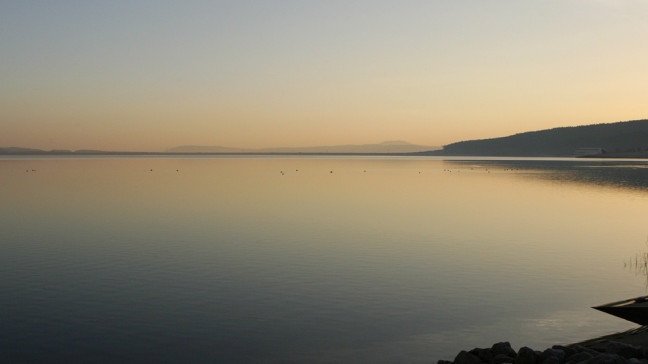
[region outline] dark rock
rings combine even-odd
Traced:
[[[609,354],[615,354],[623,357],[628,359],[631,358],[638,358],[643,356],[642,352],[640,348],[632,345],[614,341],[609,341],[605,347],[605,352]]]
[[[565,357],[568,358],[573,355],[577,353],[578,351],[573,347],[558,345],[554,345],[553,344],[552,349],[561,350],[565,353]]]
[[[590,359],[585,363],[587,364],[627,364],[627,360],[619,355],[613,354],[604,353],[604,354],[599,355]]]
[[[455,357],[454,362],[456,364],[480,364],[482,363],[480,359],[476,356],[470,353],[465,351],[462,351]]]
[[[597,339],[581,344],[576,344],[567,346],[555,345],[543,351],[537,351],[527,347],[522,347],[517,353],[513,350],[509,342],[498,342],[490,348],[476,348],[469,351],[462,351],[458,354],[453,362],[440,360],[437,364],[648,364],[648,342],[642,343],[642,347],[620,342]],[[640,342],[635,340],[636,344]]]
[[[545,350],[541,353],[539,357],[539,361],[541,364],[545,362],[547,359],[552,358],[552,357],[556,359],[557,363],[564,363],[565,361],[565,351],[558,349],[550,348]]]
[[[599,343],[594,343],[588,346],[587,349],[599,353],[604,353],[606,349],[607,342],[597,342]]]
[[[491,363],[492,364],[507,364],[505,363],[514,364],[516,359],[517,358],[503,354],[498,354],[497,356],[496,354]]]
[[[601,354],[604,350],[604,348],[602,348],[599,350],[594,350],[593,348],[587,347],[580,345],[574,345],[570,347],[575,350],[577,352],[585,352],[589,353],[593,356],[596,356]]]
[[[494,357],[490,349],[480,348],[475,348],[473,349],[468,352],[480,358],[481,362],[486,363],[491,363]]]
[[[517,357],[516,356],[515,364],[536,364],[538,356],[538,354],[532,349],[528,347],[523,347],[518,350]]]
[[[589,352],[585,351],[575,353],[567,358],[567,362],[578,363],[587,361],[595,356]]]
[[[517,354],[513,348],[511,346],[509,342],[500,342],[495,344],[494,344],[491,349],[493,356],[496,356],[501,354],[504,355],[514,358],[518,355]]]
[[[561,364],[560,360],[555,356],[550,356],[540,361],[540,364]]]

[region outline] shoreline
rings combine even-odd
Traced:
[[[594,348],[598,348],[611,341],[619,342],[636,346],[646,346],[648,349],[648,326],[640,326],[632,329],[599,337],[590,339],[570,345],[579,345]]]
[[[629,330],[606,335],[571,344],[553,346],[540,351],[524,346],[515,351],[508,342],[500,342],[493,344],[491,348],[476,348],[469,350],[463,350],[458,353],[453,360],[438,360],[437,364],[503,364],[507,363],[518,364],[633,364],[648,363],[648,326],[640,326]]]

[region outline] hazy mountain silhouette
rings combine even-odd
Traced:
[[[267,148],[253,149],[234,148],[218,146],[194,146],[190,145],[180,146],[168,149],[164,152],[171,153],[410,153],[435,150],[440,147],[416,145],[402,141],[387,141],[379,144],[349,145],[323,146],[299,147]]]
[[[76,154],[122,154],[126,155],[137,154],[198,153],[269,153],[358,154],[401,154],[455,156],[532,156],[565,157],[573,156],[576,150],[583,148],[601,148],[604,152],[600,157],[625,157],[648,158],[648,119],[570,127],[562,127],[537,131],[526,132],[498,138],[462,141],[446,145],[441,148],[417,145],[401,141],[389,141],[377,144],[325,146],[282,148],[249,149],[214,146],[178,146],[162,152],[127,152],[84,150],[73,151],[65,150],[46,151],[38,149],[14,147],[0,147],[0,154],[9,155],[49,154],[57,155]]]
[[[433,155],[462,156],[539,156],[562,157],[572,156],[580,148],[602,148],[604,152],[603,157],[648,157],[648,119],[572,127],[563,127],[522,133],[504,137],[456,142],[445,146],[440,150],[422,154]]]
[[[43,150],[30,148],[14,147],[0,147],[0,154],[39,154],[44,152]]]
[[[162,153],[150,152],[139,152],[117,151],[87,150],[88,149],[80,150],[66,150],[62,149],[46,150],[32,148],[14,147],[0,147],[0,155],[135,155],[156,154],[160,154]]]
[[[162,152],[134,152],[91,150],[44,150],[31,148],[13,147],[0,147],[0,155],[141,155],[166,154],[221,153],[225,154],[230,153],[247,153],[252,154],[256,153],[263,154],[275,153],[296,154],[302,153],[323,154],[395,154],[412,153],[439,149],[441,147],[425,146],[417,145],[400,141],[388,141],[377,144],[353,145],[323,146],[286,148],[274,148],[254,149],[236,148],[216,146],[190,146],[192,145],[174,147]]]
[[[186,145],[182,145],[167,149],[163,152],[172,153],[247,153],[251,151],[251,149],[237,148],[217,146],[206,146]]]

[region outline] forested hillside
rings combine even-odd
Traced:
[[[648,119],[640,120],[572,127],[565,127],[522,133],[509,136],[489,139],[464,141],[454,143],[444,146],[442,150],[429,154],[442,155],[507,156],[572,156],[578,148],[603,148],[605,156],[648,156]]]

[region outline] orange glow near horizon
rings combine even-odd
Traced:
[[[379,1],[368,6],[341,3],[305,4],[256,4],[248,8],[238,5],[188,3],[180,7],[170,2],[161,3],[155,13],[140,5],[77,4],[66,1],[40,6],[18,3],[6,7],[0,15],[6,39],[2,52],[11,56],[0,70],[3,85],[0,89],[0,147],[13,146],[46,149],[81,149],[159,151],[181,145],[202,145],[247,148],[288,147],[378,143],[388,140],[403,140],[418,145],[440,146],[458,141],[504,136],[532,130],[647,118],[644,101],[648,98],[648,75],[645,70],[648,4],[641,2],[594,2],[568,1],[550,4],[510,3],[506,4],[401,2]]]

